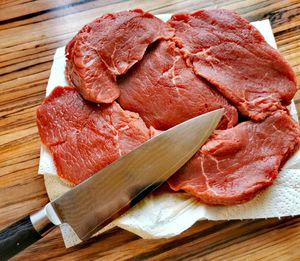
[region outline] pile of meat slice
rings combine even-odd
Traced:
[[[42,142],[49,148],[54,159],[59,176],[75,184],[79,183],[110,163],[129,152],[156,134],[191,118],[219,108],[224,108],[224,114],[216,130],[207,142],[185,166],[172,176],[168,183],[174,191],[184,190],[207,204],[234,204],[248,201],[263,189],[271,185],[285,162],[298,148],[300,143],[300,132],[285,106],[290,103],[296,91],[295,75],[287,62],[278,51],[268,45],[261,34],[246,20],[232,11],[215,9],[207,11],[203,10],[190,14],[174,14],[167,23],[141,10],[126,11],[105,15],[84,26],[66,47],[66,77],[72,87],[56,87],[39,108],[37,114],[37,122]]]

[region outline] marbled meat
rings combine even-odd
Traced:
[[[261,190],[271,185],[278,174],[281,167],[295,150],[298,149],[300,140],[300,132],[298,126],[286,112],[282,111],[277,111],[263,121],[259,122],[247,121],[239,124],[231,129],[223,130],[217,130],[210,139],[186,165],[170,178],[168,182],[171,188],[176,191],[183,190],[195,196],[205,203],[212,204],[222,204],[227,205],[231,204],[242,203],[251,199]]]
[[[53,91],[44,101],[37,111],[37,124],[42,143],[51,151],[57,169],[58,175],[74,184],[78,184],[96,172],[120,157],[126,154],[150,138],[150,132],[138,114],[124,110],[115,102],[109,105],[104,104],[99,106],[85,101],[73,87],[56,87]]]
[[[285,106],[289,104],[296,91],[295,76],[290,66],[280,53],[267,44],[262,35],[246,20],[231,10],[203,10],[190,14],[174,14],[167,24],[152,15],[141,10],[125,11],[113,14],[107,14],[84,26],[66,47],[66,75],[70,83],[76,87],[57,87],[37,110],[37,122],[42,142],[48,147],[54,159],[59,176],[77,184],[155,135],[188,119],[221,107],[226,110],[218,128],[210,139],[190,161],[167,182],[174,191],[183,190],[191,194],[208,204],[234,204],[248,201],[263,189],[271,185],[285,161],[299,146],[300,132],[298,126],[289,115]],[[240,117],[244,122],[238,124],[238,112],[246,117]]]
[[[119,82],[121,94],[118,101],[123,108],[133,111],[138,112],[148,126],[152,126],[160,130],[164,130],[174,126],[186,120],[205,113],[222,107],[225,108],[224,115],[218,127],[224,129],[234,126],[237,122],[238,116],[236,109],[231,105],[227,101],[224,97],[214,90],[214,87],[201,77],[197,77],[187,65],[181,56],[180,51],[173,42],[169,41],[161,40],[157,45],[152,47],[145,55],[143,59],[126,74]]]
[[[173,29],[159,19],[152,15],[141,10],[124,11],[113,14],[107,14],[84,26],[66,47],[66,54],[67,60],[66,71],[66,75],[70,83],[77,88],[83,97],[87,100],[98,103],[110,103],[119,97],[120,92],[116,82],[116,77],[123,74],[138,61],[141,60],[148,45],[160,38],[168,38],[173,36]]]
[[[243,114],[254,120],[262,120],[274,111],[282,108],[290,103],[296,91],[296,82],[294,73],[291,67],[281,54],[270,46],[256,28],[238,14],[232,11],[219,9],[213,10],[203,10],[190,14],[176,14],[171,17],[169,24],[176,30],[174,38],[177,44],[182,50],[188,62],[193,68],[195,73],[203,77],[218,88],[221,93]]]

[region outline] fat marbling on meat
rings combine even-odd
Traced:
[[[261,190],[271,185],[277,176],[279,171],[282,166],[295,150],[298,149],[300,140],[300,131],[297,125],[289,115],[283,111],[277,111],[268,117],[263,121],[259,122],[247,121],[239,124],[231,129],[215,131],[209,140],[186,165],[170,178],[168,182],[171,188],[176,191],[183,190],[195,196],[205,203],[212,204],[225,204],[223,205],[242,203],[251,199]]]
[[[219,108],[224,108],[224,115],[218,127],[224,129],[234,126],[238,120],[238,115],[236,109],[228,103],[226,99],[215,90],[213,86],[201,77],[197,77],[187,65],[181,56],[180,51],[173,42],[169,41],[161,40],[146,53],[143,59],[126,74],[119,82],[121,93],[118,101],[123,108],[133,111],[138,112],[148,126],[152,126],[161,130],[165,130],[191,118]]]
[[[75,88],[71,87],[56,87],[37,110],[37,124],[42,143],[46,145],[53,157],[57,170],[59,176],[75,184],[78,184],[96,172],[132,150],[150,138],[150,132],[138,114],[124,110],[115,102],[109,105],[103,104],[99,106],[86,101],[81,97]]]
[[[119,97],[120,92],[116,82],[116,77],[123,74],[138,61],[141,60],[147,47],[153,42],[159,39],[172,37],[174,30],[165,23],[151,14],[138,9],[134,10],[118,12],[113,14],[111,13],[104,15],[88,24],[84,26],[66,47],[66,54],[67,60],[66,71],[66,75],[70,83],[76,87],[83,97],[87,100],[98,103],[110,103]]]
[[[60,177],[77,184],[158,133],[190,118],[221,107],[226,109],[218,128],[227,130],[218,130],[194,157],[168,181],[173,190],[184,190],[208,204],[232,204],[241,203],[251,199],[261,190],[272,184],[283,164],[299,145],[299,129],[286,111],[285,105],[289,104],[296,91],[295,77],[291,68],[279,52],[268,45],[258,31],[243,18],[229,10],[203,10],[190,14],[174,14],[167,24],[152,15],[141,10],[134,10],[105,15],[84,26],[81,30],[66,47],[67,64],[66,75],[70,82],[76,87],[80,94],[72,87],[57,87],[37,110],[37,122],[42,142],[49,148],[53,157]],[[247,117],[246,121],[237,125],[238,117],[237,110]],[[97,105],[88,101],[99,103],[110,103]]]
[[[203,77],[218,88],[219,91],[244,115],[249,117],[254,120],[262,120],[274,111],[282,108],[290,103],[296,91],[296,82],[294,73],[291,67],[281,54],[270,46],[256,28],[238,14],[232,11],[220,9],[213,10],[201,10],[191,14],[174,14],[168,22],[175,30],[175,40],[177,44],[182,50],[188,62],[193,68],[195,73]]]

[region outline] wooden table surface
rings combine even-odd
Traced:
[[[219,1],[161,0],[157,1],[89,0],[0,0],[0,18],[0,169],[0,227],[4,227],[15,220],[43,206],[48,201],[42,177],[37,175],[39,156],[40,142],[35,121],[35,110],[44,98],[47,81],[55,49],[66,44],[74,33],[83,25],[101,14],[140,7],[155,14],[197,10],[203,8],[224,7],[235,10],[251,21],[270,18],[279,49],[291,64],[297,75],[297,82],[300,83],[300,0],[288,1],[273,1],[259,0],[247,1],[239,0]],[[204,221],[196,223],[192,228],[178,236],[170,239],[156,240],[144,240],[129,232],[116,228],[81,245],[70,249],[65,249],[59,230],[55,229],[39,242],[14,258],[16,260],[161,260],[300,260],[300,217],[290,217],[281,219],[212,222]],[[300,112],[300,97],[299,92],[294,99]]]

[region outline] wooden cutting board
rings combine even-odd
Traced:
[[[48,201],[42,177],[37,176],[40,143],[35,122],[35,110],[44,98],[46,85],[55,49],[66,44],[74,33],[84,24],[106,12],[112,12],[140,7],[155,14],[197,10],[203,8],[216,8],[225,7],[237,11],[251,21],[270,18],[279,49],[293,67],[297,75],[297,82],[300,83],[300,0],[290,1],[248,1],[238,0],[222,1],[158,0],[142,1],[102,0],[98,1],[46,0],[29,1],[25,0],[0,0],[0,156],[0,228],[33,211],[38,209]],[[114,229],[79,246],[65,250],[59,230],[55,229],[39,242],[14,258],[14,260],[150,260],[289,260],[300,259],[300,217],[291,217],[281,219],[216,222],[201,221],[197,223],[191,228],[179,236],[170,239],[156,240],[144,240],[135,235],[120,229]],[[298,92],[295,98],[297,108],[300,113],[300,93]]]

